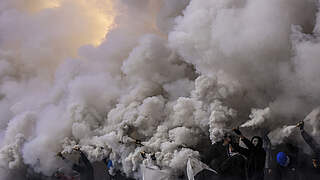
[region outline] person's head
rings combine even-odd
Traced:
[[[252,136],[251,143],[256,147],[262,147],[263,143],[262,138],[258,136],[254,136],[253,138]]]
[[[312,163],[314,168],[320,168],[320,163],[319,158],[317,154],[313,154],[312,157]]]
[[[285,167],[287,167],[288,166],[290,162],[290,158],[283,152],[279,152],[277,155],[277,162],[280,166]]]

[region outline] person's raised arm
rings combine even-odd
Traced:
[[[267,134],[266,133],[263,137],[264,144],[264,148],[266,152],[265,167],[268,170],[267,173],[271,173],[272,159],[272,147],[271,142]]]
[[[240,138],[249,149],[253,149],[254,147],[254,145],[244,136],[243,135],[239,129],[240,128],[234,128],[233,130],[239,137],[240,135]]]
[[[263,136],[264,143],[266,151],[267,150],[271,150],[271,142],[267,134]]]
[[[320,148],[318,143],[317,145],[317,143],[304,129],[304,122],[302,121],[298,123],[297,126],[300,130],[302,136],[304,140],[310,147],[315,153],[319,153],[320,155]]]
[[[235,142],[231,141],[230,143],[231,145],[236,151],[245,156],[248,157],[250,153],[249,149],[241,147],[240,145]]]

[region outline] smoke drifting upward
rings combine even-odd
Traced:
[[[315,0],[210,0],[53,0],[1,0],[0,6],[0,179],[10,179],[28,167],[49,176],[64,164],[55,156],[58,151],[69,152],[74,145],[80,145],[91,161],[99,161],[105,157],[110,157],[123,172],[130,176],[139,178],[140,164],[148,164],[147,160],[141,159],[139,152],[143,150],[155,153],[158,167],[171,167],[174,172],[185,168],[188,156],[199,157],[197,149],[203,138],[209,137],[213,143],[221,139],[222,134],[233,127],[242,125],[248,135],[259,133],[261,129],[270,130],[274,143],[280,143],[285,139],[298,138],[291,127],[319,105],[320,81],[319,75],[320,61],[320,27],[319,2]],[[306,127],[314,135],[320,135],[319,110],[315,109],[306,119]],[[132,138],[140,139],[145,146],[139,148],[131,143]]]

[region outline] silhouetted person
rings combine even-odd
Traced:
[[[239,129],[234,129],[235,133],[240,136],[241,141],[248,147],[246,148],[241,147],[237,144],[233,144],[234,148],[241,154],[245,156],[248,160],[247,167],[249,180],[263,180],[264,178],[264,169],[265,165],[266,153],[262,146],[263,142],[261,137],[257,136],[252,137],[251,141],[244,137]]]
[[[211,147],[210,152],[211,156],[210,158],[209,167],[213,169],[213,170],[217,170],[221,165],[222,162],[228,158],[228,146],[229,144],[228,139],[230,139],[229,134],[226,134],[224,137],[224,139],[218,142],[214,143]]]
[[[271,168],[273,168],[272,163],[273,165],[274,153],[273,155],[272,145],[270,140],[267,134],[266,133],[263,137],[263,145],[264,149],[266,152],[265,168],[264,179],[267,180],[271,180],[275,179],[273,177],[274,170]]]
[[[230,134],[225,134],[224,138],[222,140],[212,144],[204,142],[199,145],[202,146],[206,146],[206,150],[204,151],[200,151],[201,159],[204,163],[208,165],[212,170],[218,171],[223,162],[229,157],[228,149],[230,137],[229,138]],[[209,170],[205,169],[195,175],[195,180],[213,180],[220,179],[220,176],[219,176],[215,173]],[[208,138],[208,142],[210,141]]]
[[[222,162],[218,170],[218,172],[224,180],[246,180],[246,158],[234,149],[232,145],[234,143],[230,143],[228,147],[229,147],[229,155],[227,159]]]
[[[307,174],[308,180],[319,179],[320,179],[320,161],[319,163],[320,155],[320,147],[317,143],[304,129],[304,122],[302,121],[298,123],[297,126],[300,130],[302,136],[304,140],[309,146],[311,148],[313,152],[312,157],[312,168],[308,171],[304,173]]]
[[[274,179],[279,180],[299,180],[298,161],[298,153],[297,149],[293,145],[289,143],[285,143],[284,145],[283,151],[278,152],[276,155],[276,162],[273,175],[274,175]]]

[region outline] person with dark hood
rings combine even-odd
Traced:
[[[232,143],[233,140],[229,139],[230,144],[229,142],[228,146],[229,150],[228,154],[228,158],[222,162],[218,170],[218,172],[221,177],[220,179],[227,180],[245,180],[247,179],[246,168],[246,158],[238,152],[237,153],[236,149],[231,145],[236,143]]]
[[[94,180],[94,172],[92,164],[90,162],[85,154],[81,151],[79,147],[76,147],[72,150],[79,152],[80,155],[79,162],[78,164],[74,164],[72,165],[72,169],[80,174],[80,180]],[[64,160],[67,159],[60,153],[56,154]]]
[[[278,180],[299,180],[300,178],[300,173],[304,164],[303,152],[297,146],[293,144],[292,140],[288,139],[284,139],[282,143],[279,144],[274,146],[274,160],[272,165],[273,175],[273,179]]]
[[[263,148],[263,142],[261,137],[257,136],[252,137],[251,141],[242,135],[241,131],[237,128],[232,130],[236,133],[236,134],[240,136],[241,141],[248,147],[246,148],[241,147],[237,144],[233,144],[234,148],[241,154],[245,156],[248,160],[247,167],[249,180],[263,180],[264,178],[264,170],[266,157],[266,153],[264,149]]]
[[[304,140],[309,146],[312,149],[313,153],[311,158],[312,160],[312,167],[310,171],[310,172],[307,173],[310,180],[316,179],[320,179],[320,160],[319,162],[320,156],[320,147],[318,143],[304,130],[304,123],[305,122],[301,121],[297,124],[297,126],[300,130],[302,136]]]

